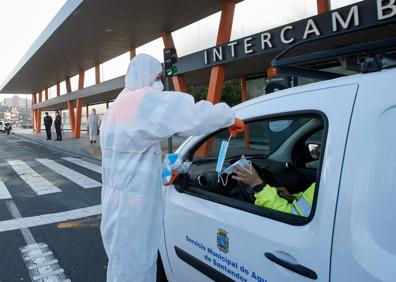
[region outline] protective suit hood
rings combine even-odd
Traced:
[[[160,62],[156,59],[149,55],[145,54],[139,54],[132,59],[128,67],[127,72],[125,76],[125,88],[132,91],[146,87],[150,86],[159,73],[162,72],[162,68]]]

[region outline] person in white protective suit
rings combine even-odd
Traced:
[[[101,233],[105,250],[109,259],[107,273],[107,282],[151,282],[156,280],[156,263],[162,229],[164,209],[161,173],[161,152],[160,141],[174,135],[186,136],[206,134],[221,128],[234,125],[234,130],[243,126],[243,122],[235,118],[234,112],[224,103],[213,104],[207,101],[201,101],[195,104],[194,99],[191,95],[179,92],[163,91],[161,79],[162,71],[161,64],[150,55],[140,54],[131,60],[125,78],[125,87],[105,114],[100,129],[102,160],[102,210]]]
[[[98,115],[96,114],[96,110],[94,109],[92,109],[92,113],[89,115],[88,120],[88,126],[90,141],[90,143],[96,143],[96,137],[98,134],[98,129],[100,125],[100,119]]]

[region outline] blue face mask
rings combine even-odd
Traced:
[[[235,167],[238,166],[245,170],[246,171],[251,175],[252,173],[252,165],[251,161],[247,160],[243,158],[234,163],[223,171],[221,174],[225,174],[229,175],[233,173]]]
[[[180,173],[189,173],[191,169],[191,165],[192,163],[187,161],[183,162],[180,155],[176,153],[166,154],[162,167],[162,182],[163,184],[167,184],[171,179],[172,175],[172,171],[176,171]]]
[[[229,141],[230,143],[231,135],[227,141],[222,141],[220,149],[216,166],[216,169],[215,169],[218,174],[220,174],[224,165],[224,163],[227,152],[229,145]]]

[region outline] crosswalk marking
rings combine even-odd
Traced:
[[[12,198],[5,184],[0,180],[0,199],[10,199]]]
[[[8,163],[23,180],[34,190],[37,195],[41,195],[59,192],[61,192],[61,190],[46,179],[40,175],[24,162],[20,160],[9,160]]]
[[[102,186],[102,184],[86,176],[75,171],[56,162],[52,160],[46,159],[37,159],[35,160],[46,166],[50,169],[70,180],[80,186],[84,188],[91,188],[98,187]]]
[[[95,164],[82,160],[78,158],[68,157],[64,157],[63,159],[75,164],[93,171],[98,173],[101,174],[102,172],[102,171],[101,167]]]

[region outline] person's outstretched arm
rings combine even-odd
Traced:
[[[141,129],[152,137],[161,139],[170,137],[174,135],[185,136],[196,136],[210,133],[219,129],[233,125],[235,120],[235,113],[226,103],[219,103],[214,105],[210,102],[203,100],[195,103],[193,96],[184,93],[176,92],[153,92],[145,96],[144,101],[141,105],[139,117],[144,121],[140,124],[146,124],[146,127]]]

